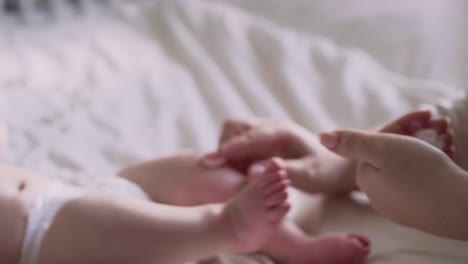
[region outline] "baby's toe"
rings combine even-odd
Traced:
[[[425,110],[415,111],[416,112],[409,113],[392,122],[383,128],[381,132],[402,134],[411,135],[420,130],[425,128],[429,122],[431,118],[432,114],[430,111]]]
[[[286,164],[285,164],[284,160],[278,157],[274,157],[270,159],[269,160],[269,167],[270,171],[275,171],[282,170],[286,168]]]
[[[435,130],[436,131],[440,134],[445,134],[447,131],[450,125],[450,119],[447,117],[442,117],[431,121],[429,125],[429,127]]]
[[[355,233],[351,233],[347,235],[348,240],[349,239],[353,239],[358,242],[359,242],[359,245],[368,248],[370,246],[370,242],[369,238],[366,237],[362,235]]]
[[[284,161],[280,158],[273,158],[269,159],[254,163],[249,169],[248,174],[248,179],[250,180],[254,179],[263,174],[271,174],[274,176],[270,176],[267,178],[274,181],[275,177],[279,180],[286,178],[285,171],[285,166]]]
[[[364,262],[370,252],[370,241],[366,237],[356,234],[351,234],[347,236],[348,248],[347,248],[350,259],[353,259],[352,263],[360,263]]]
[[[288,197],[288,193],[287,192],[283,190],[284,191],[279,191],[266,197],[265,202],[266,206],[269,208],[270,208],[276,207],[286,201]]]
[[[446,146],[443,150],[449,157],[453,159],[455,155],[455,148],[452,144],[452,146]]]
[[[290,180],[286,179],[285,179],[278,182],[275,182],[270,185],[266,187],[264,192],[265,196],[268,196],[277,192],[286,190],[290,185]]]
[[[285,216],[289,211],[291,207],[290,203],[288,201],[284,201],[284,202],[277,206],[273,208],[269,211],[268,219],[273,223],[278,223],[283,220]]]
[[[447,133],[443,136],[443,141],[446,147],[447,146],[452,146],[453,144],[453,140],[454,134],[453,130],[449,129]]]
[[[259,165],[264,167],[265,168],[265,172],[270,173],[281,170],[285,169],[286,166],[285,163],[283,159],[276,157],[272,157],[274,158],[271,158],[257,162],[255,165]]]

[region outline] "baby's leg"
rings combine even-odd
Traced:
[[[302,264],[314,263],[339,264],[355,264],[362,263],[366,258],[370,251],[370,243],[368,239],[360,235],[354,234],[338,234],[315,236],[311,236],[304,233],[293,221],[283,220],[281,226],[275,231],[273,235],[261,249],[262,252],[283,263]],[[265,174],[276,174],[281,175],[286,173],[283,162],[279,159],[271,159],[257,163],[253,166],[262,166]],[[267,193],[286,188],[287,184],[283,182],[279,182],[267,189]],[[248,177],[252,177],[252,172],[250,172]]]
[[[245,176],[229,167],[209,168],[200,165],[200,155],[194,152],[187,151],[177,153],[174,155],[154,160],[147,161],[127,167],[118,175],[137,184],[156,202],[173,205],[184,206],[192,206],[210,203],[222,203],[228,200],[244,187],[247,182]]]
[[[224,204],[193,207],[176,207],[141,201],[113,195],[89,195],[66,204],[59,212],[44,239],[40,252],[39,263],[78,263],[82,264],[89,263],[182,263],[201,259],[215,255],[221,252],[255,252],[269,237],[289,209],[284,190],[273,193],[265,193],[268,187],[283,180],[273,175],[261,175],[250,180],[247,186],[237,195]]]
[[[274,239],[270,239],[260,251],[269,255],[275,259],[289,263],[301,263],[307,261],[317,261],[317,263],[360,263],[367,255],[369,251],[367,240],[360,236],[343,234],[314,237],[304,234],[292,221],[284,220],[284,222],[274,231]],[[205,199],[213,199],[208,202],[214,202],[225,197],[233,196],[239,189],[240,183],[249,181],[259,177],[273,177],[282,179],[269,187],[265,190],[268,194],[278,193],[276,199],[284,199],[285,191],[289,185],[284,164],[281,159],[274,158],[255,163],[249,171],[247,177],[240,174],[236,174],[224,168],[216,169],[197,169],[193,166],[191,170],[186,170],[185,173],[190,174],[195,174],[196,179],[203,181],[207,179],[218,179],[215,181],[211,180],[209,181],[216,184],[223,191],[212,194],[212,187]],[[151,176],[151,174],[146,173],[146,168],[141,167],[141,169],[127,171],[126,175],[128,179],[133,180],[138,184],[154,197],[161,197],[158,191],[161,187],[161,185],[150,184],[160,179]],[[162,167],[174,162],[180,163],[180,157],[186,161],[177,167],[192,163],[187,163],[188,156],[180,156],[177,159],[169,158],[150,163],[153,171],[166,171]],[[181,175],[182,179],[186,179],[186,181],[174,181],[174,176],[170,180],[178,183],[181,187],[177,187],[172,184],[165,186],[173,186],[174,190],[184,188],[185,183],[191,180],[185,175]],[[137,172],[143,168],[143,173],[138,175],[142,177],[133,177],[132,174]],[[185,200],[193,202],[199,199],[190,198]],[[197,193],[192,190],[187,193]],[[166,202],[171,202],[171,199],[166,199]],[[201,191],[207,192],[206,188]],[[151,185],[157,187],[152,189]],[[259,168],[263,168],[259,170],[254,168]]]

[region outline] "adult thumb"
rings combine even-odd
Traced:
[[[343,130],[334,132],[320,133],[320,143],[330,150],[337,154],[350,159],[358,160],[367,162],[373,165],[377,165],[380,156],[382,156],[384,148],[386,142],[385,137],[386,135],[375,133],[364,132],[355,130]]]

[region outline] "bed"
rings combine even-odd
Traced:
[[[165,155],[184,148],[193,148],[203,151],[214,149],[222,122],[225,118],[259,116],[293,120],[314,132],[343,127],[368,128],[425,104],[442,103],[463,94],[466,80],[466,35],[464,31],[466,4],[462,1],[395,1],[391,2],[358,0],[346,9],[341,1],[281,1],[161,0],[157,1],[88,1],[80,8],[63,6],[46,15],[37,15],[33,9],[18,17],[10,12],[3,14],[0,43],[0,119],[6,120],[10,127],[12,136],[5,162],[12,163],[81,185],[91,184],[98,177],[113,177],[119,168],[135,161]],[[375,214],[366,203],[353,200],[324,202],[322,198],[294,192],[293,199],[298,206],[291,214],[307,232],[320,233],[354,230],[367,234],[373,240],[373,251],[367,263],[385,264],[390,263],[468,263],[468,244],[438,237],[393,224]],[[264,256],[223,254],[205,263],[273,263]],[[312,220],[308,211],[322,206],[323,217]]]

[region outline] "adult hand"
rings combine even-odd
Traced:
[[[256,119],[234,120],[226,121],[224,125],[219,148],[216,152],[206,155],[202,162],[205,166],[214,167],[219,166],[227,162],[234,167],[243,172],[248,168],[250,164],[256,161],[277,156],[285,159],[285,165],[293,186],[304,191],[316,193],[321,192],[346,192],[355,188],[354,173],[355,163],[341,157],[331,152],[321,145],[316,135],[293,123],[266,119]]]
[[[323,145],[338,154],[358,161],[357,170],[357,183],[361,190],[366,193],[373,207],[383,215],[398,223],[448,237],[468,240],[468,226],[466,222],[468,216],[466,202],[468,198],[468,174],[460,168],[442,151],[420,140],[410,137],[392,134],[371,133],[347,130],[322,134],[320,139]]]

